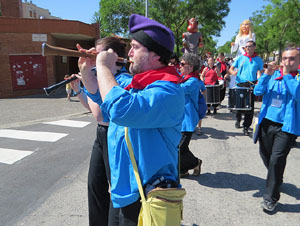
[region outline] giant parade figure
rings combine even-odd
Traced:
[[[236,52],[236,58],[241,55],[244,55],[246,52],[244,48],[245,48],[246,43],[250,40],[254,41],[255,43],[255,35],[253,31],[253,26],[250,20],[246,19],[248,20],[244,20],[240,25],[240,27],[238,35],[236,37],[235,42],[232,42],[231,45],[231,53]]]
[[[250,20],[249,19],[245,19],[240,25],[239,33],[238,34],[235,39],[235,42],[232,42],[231,45],[231,53],[232,55],[235,51],[236,53],[236,55],[234,59],[235,60],[240,56],[245,54],[246,53],[245,46],[248,41],[251,40],[255,42],[256,37],[253,31],[253,26]],[[230,76],[230,79],[229,88],[231,88],[235,87],[235,76]]]
[[[192,18],[188,20],[188,26],[187,31],[189,31],[182,34],[183,41],[184,53],[191,53],[198,54],[198,50],[199,46],[201,48],[203,47],[202,38],[203,40],[201,32],[198,32],[198,21],[195,19],[197,18]]]

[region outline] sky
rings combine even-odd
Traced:
[[[32,3],[39,7],[44,8],[49,10],[52,16],[56,16],[64,19],[73,20],[77,20],[88,24],[92,23],[92,18],[95,12],[99,10],[99,0],[32,0]],[[221,36],[214,39],[217,41],[217,46],[221,46],[231,39],[235,34],[243,20],[248,19],[256,10],[261,10],[263,5],[267,5],[269,3],[265,0],[232,0],[229,5],[230,9],[228,16],[224,18],[226,24],[223,28],[221,32]],[[23,2],[26,0],[22,0]],[[28,2],[31,0],[27,0]]]

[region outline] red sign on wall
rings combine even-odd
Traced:
[[[21,90],[37,89],[49,86],[48,85],[48,82],[46,66],[46,58],[41,55],[15,55],[10,57],[9,55],[12,80],[13,89],[14,91]]]

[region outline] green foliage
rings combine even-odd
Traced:
[[[273,51],[279,51],[279,56],[281,56],[282,50],[286,43],[291,42],[295,43],[300,44],[300,2],[297,0],[269,0],[270,3],[262,10],[255,13],[253,17],[251,18],[254,22],[254,28],[257,35],[257,40],[258,48],[262,54],[263,52],[265,57],[267,60]]]
[[[227,41],[223,46],[220,46],[217,50],[219,54],[221,52],[226,53],[230,53],[231,51],[231,41]]]
[[[216,52],[216,42],[211,39],[212,35],[219,36],[221,30],[225,23],[226,22],[222,19],[227,16],[229,12],[228,4],[232,0],[162,0],[164,1],[156,0],[149,1],[148,14],[149,17],[160,22],[165,25],[171,28],[175,35],[176,51],[178,56],[182,47],[182,33],[186,32],[188,19],[194,17],[198,18],[200,31],[203,35],[204,43],[204,47],[200,53],[207,51]],[[145,13],[145,0],[100,0],[100,8],[99,12],[96,12],[93,18],[94,22],[98,21],[100,22],[101,36],[116,34],[126,37],[128,37],[128,22],[129,16],[133,13],[144,15]]]

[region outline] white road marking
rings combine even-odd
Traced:
[[[0,148],[0,163],[9,164],[13,164],[18,161],[33,153],[32,151],[25,151],[12,149],[8,149]]]
[[[61,133],[46,132],[26,131],[19,130],[5,129],[0,129],[0,137],[9,138],[19,139],[36,141],[55,142],[64,137],[68,135],[69,134]]]
[[[92,122],[77,121],[73,120],[57,120],[59,121],[45,122],[43,123],[46,124],[56,125],[70,127],[82,128],[86,126]]]

